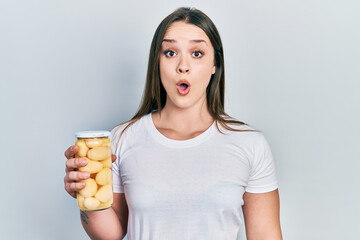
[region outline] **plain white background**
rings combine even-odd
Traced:
[[[271,147],[275,158],[281,198],[281,221],[284,239],[299,240],[317,240],[360,239],[359,220],[360,155],[359,151],[360,123],[360,62],[359,3],[355,1],[244,1],[117,1],[113,0],[103,1],[86,0],[72,1],[22,1],[0,0],[0,54],[1,158],[0,231],[2,239],[88,239],[81,225],[76,201],[66,194],[63,188],[65,149],[75,142],[74,132],[82,130],[110,129],[117,124],[130,118],[135,113],[142,95],[151,40],[160,21],[178,7],[191,6],[204,11],[215,23],[223,40],[226,69],[226,109],[229,114],[263,131]],[[243,227],[239,234],[239,239],[245,239]]]

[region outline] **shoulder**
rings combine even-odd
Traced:
[[[148,116],[147,114],[139,119],[130,120],[122,123],[114,127],[111,131],[111,137],[114,139],[121,138],[119,137],[131,135],[134,133],[137,133],[142,130],[145,129],[145,121]]]
[[[137,119],[130,120],[126,122],[120,124],[114,127],[111,131],[110,138],[113,143],[118,147],[126,142],[126,145],[130,145],[135,143],[140,139],[145,136],[148,131],[147,129],[149,124],[148,122],[149,118],[148,114],[144,116]]]
[[[234,118],[227,116],[223,116],[224,120],[228,121],[227,122],[223,122],[217,121],[217,125],[222,132],[229,133],[249,133],[247,134],[252,135],[256,136],[262,133],[261,132],[261,131],[253,126],[247,123],[245,123],[235,118]],[[239,134],[242,135],[244,134]]]
[[[141,138],[146,132],[146,123],[144,120],[146,117],[146,115],[138,119],[134,120],[130,120],[126,122],[120,124],[116,126],[111,130],[110,137],[112,148],[113,153],[119,157],[125,151],[138,143]]]
[[[261,146],[265,140],[265,138],[263,132],[249,124],[227,123],[226,125],[232,129],[228,129],[219,123],[218,124],[219,130],[223,133],[222,136],[232,142],[240,144],[240,145],[249,147],[254,148]],[[238,121],[237,119],[231,118],[231,120],[235,120]]]

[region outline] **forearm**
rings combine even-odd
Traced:
[[[281,229],[279,228],[275,229],[269,230],[265,230],[261,232],[246,232],[246,239],[249,240],[282,240],[283,238],[282,239]]]
[[[126,234],[126,230],[122,227],[119,219],[114,210],[110,207],[109,209],[97,211],[90,211],[86,212],[84,211],[80,211],[81,222],[86,232],[91,239],[111,240],[115,240],[123,239]]]

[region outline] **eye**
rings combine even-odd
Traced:
[[[192,55],[197,58],[201,58],[203,56],[203,52],[198,50],[196,51],[194,51]]]
[[[173,51],[171,50],[167,50],[165,51],[164,52],[165,56],[168,57],[172,57],[176,55],[177,54]]]

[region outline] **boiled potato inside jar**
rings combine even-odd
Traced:
[[[110,183],[112,177],[112,173],[111,169],[107,168],[103,168],[100,172],[98,172],[95,178],[97,184],[101,185],[105,185]]]
[[[96,191],[95,198],[104,203],[110,201],[113,195],[112,188],[112,186],[110,184],[102,186],[97,192]]]
[[[84,197],[79,193],[77,193],[77,201],[79,208],[82,208],[83,210],[84,206]]]
[[[111,145],[110,139],[104,139],[102,146],[110,147]]]
[[[87,154],[89,149],[84,140],[82,139],[78,139],[75,143],[76,147],[77,145],[79,149],[77,153],[77,156],[81,157],[85,157]]]
[[[101,147],[96,147],[89,150],[87,154],[88,158],[90,158],[92,160],[103,160],[108,158],[111,157],[111,152],[109,147],[105,147],[103,146]]]
[[[110,207],[113,202],[113,199],[110,200],[110,201],[103,203],[100,204],[98,208],[100,209],[101,208],[106,208]]]
[[[87,159],[87,165],[83,167],[78,168],[79,171],[84,172],[89,172],[90,174],[99,172],[103,167],[104,166],[100,163],[102,162],[94,161],[93,161],[87,158],[83,158],[86,159]]]
[[[100,204],[100,201],[93,197],[88,197],[87,198],[86,197],[84,201],[84,205],[87,209],[91,210],[94,210],[98,208]]]
[[[98,147],[102,145],[104,141],[102,141],[104,140],[99,138],[95,138],[93,139],[86,139],[85,141],[86,145],[90,148]]]
[[[83,189],[79,190],[79,192],[83,197],[88,198],[86,197],[91,197],[95,195],[97,191],[97,185],[94,179],[89,178],[85,180],[81,180],[80,182],[85,182],[85,187]]]
[[[109,158],[105,159],[107,160],[102,160],[101,163],[102,163],[104,168],[111,168],[112,166],[112,161],[111,157]]]

